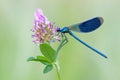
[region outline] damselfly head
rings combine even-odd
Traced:
[[[65,27],[61,29],[60,32],[63,33],[69,33],[69,28],[67,27]]]

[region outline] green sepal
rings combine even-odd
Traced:
[[[46,44],[40,44],[40,50],[42,54],[52,62],[56,61],[55,60],[55,54],[56,52],[50,45]]]
[[[50,65],[46,65],[45,69],[44,67],[43,73],[47,73],[51,71],[53,69],[53,65],[52,64]]]

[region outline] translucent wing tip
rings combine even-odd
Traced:
[[[105,20],[101,17],[98,17],[101,23],[102,25],[104,21]]]

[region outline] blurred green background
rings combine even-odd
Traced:
[[[71,37],[72,36],[67,35],[69,39],[69,43],[62,48],[59,55],[59,60],[61,68],[61,72],[60,72],[62,79],[63,80],[120,80],[120,50],[119,52],[120,46],[120,1],[118,0],[0,0],[0,80],[57,80],[57,76],[55,70],[53,70],[47,74],[43,74],[42,71],[44,67],[41,63],[31,62],[27,62],[26,59],[31,56],[35,56],[40,54],[39,48],[35,45],[32,42],[33,39],[31,37],[32,32],[30,30],[33,26],[33,15],[35,11],[39,8],[41,8],[50,21],[55,22],[58,26],[62,27],[68,25],[84,21],[92,18],[98,16],[102,16],[104,19],[104,24],[97,30],[93,32],[85,34],[81,33],[77,33],[75,32],[76,35],[81,38],[88,43],[95,47],[99,50],[105,53],[110,58],[106,59],[98,55],[94,52],[91,50],[87,48],[77,41]]]

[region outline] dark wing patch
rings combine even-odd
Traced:
[[[100,26],[103,22],[103,18],[101,17],[97,17],[92,19],[91,19],[80,24],[79,26],[80,32],[90,32],[96,30],[99,26],[100,28]]]
[[[96,30],[99,26],[100,28],[100,24],[101,26],[103,22],[103,18],[101,17],[96,17],[94,18],[81,23],[76,24],[69,26],[68,26],[70,30],[78,32],[84,32],[85,33],[90,32]]]

